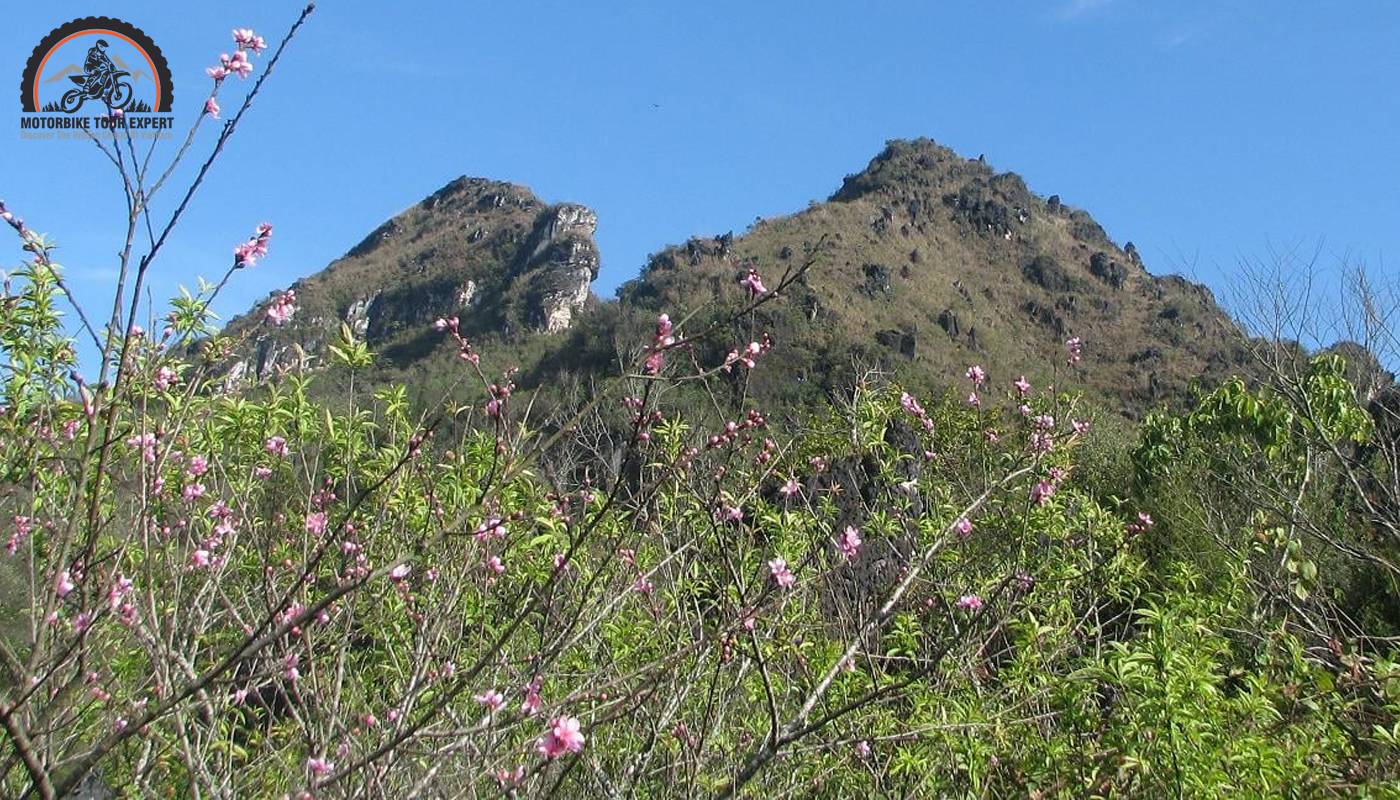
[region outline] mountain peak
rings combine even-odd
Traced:
[[[995,175],[983,158],[968,159],[929,138],[888,140],[880,153],[873,158],[864,170],[846,177],[841,187],[830,199],[834,201],[849,201],[874,193],[897,193],[924,190],[935,190],[977,178],[990,179]]]
[[[430,332],[435,318],[458,316],[464,334],[510,338],[562,332],[592,299],[591,284],[599,272],[599,255],[593,236],[598,221],[593,211],[576,203],[546,204],[523,185],[462,175],[379,226],[328,268],[295,283],[298,311],[289,325],[271,330],[261,323],[268,300],[229,324],[228,333],[249,335],[250,345],[230,369],[229,380],[264,379],[285,367],[314,365],[342,325],[396,361],[411,361],[430,351],[439,339]]]

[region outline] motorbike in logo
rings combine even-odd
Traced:
[[[60,109],[66,113],[76,113],[88,99],[99,99],[112,109],[125,109],[133,97],[133,90],[131,84],[123,78],[131,74],[125,71],[112,71],[99,75],[70,76],[70,80],[79,86],[65,92],[60,101]]]

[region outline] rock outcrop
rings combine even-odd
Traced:
[[[430,337],[436,318],[458,316],[464,332],[476,337],[516,338],[565,332],[593,299],[591,285],[598,275],[600,258],[593,236],[598,221],[593,211],[577,203],[545,204],[522,186],[464,176],[379,227],[329,267],[294,284],[298,309],[291,322],[279,329],[263,322],[267,302],[229,324],[225,332],[243,338],[235,358],[226,366],[225,383],[231,385],[266,380],[287,369],[314,367],[323,363],[326,346],[338,340],[342,324],[390,361],[412,362],[432,350],[442,337]]]

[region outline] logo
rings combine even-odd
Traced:
[[[148,139],[172,128],[173,85],[168,64],[160,50],[144,32],[129,23],[109,17],[84,17],[67,22],[48,33],[35,48],[25,65],[20,88],[21,111],[20,126],[24,138],[86,138],[84,131],[91,133],[113,129],[123,129]]]

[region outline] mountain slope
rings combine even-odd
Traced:
[[[1205,288],[1178,277],[1148,274],[1131,243],[1119,248],[1087,213],[1032,194],[1021,179],[923,139],[891,142],[865,169],[847,178],[829,200],[790,216],[760,221],[742,235],[696,238],[652,256],[639,277],[621,287],[614,302],[590,302],[585,277],[597,275],[592,214],[578,205],[546,206],[520,187],[472,179],[459,180],[388,223],[333,266],[297,285],[299,329],[265,333],[244,374],[268,375],[266,352],[284,352],[292,339],[314,354],[342,319],[361,332],[381,355],[382,374],[420,384],[434,383],[452,351],[428,325],[435,316],[458,312],[488,361],[520,365],[522,386],[554,386],[567,379],[612,375],[649,337],[656,313],[691,319],[692,331],[744,301],[736,279],[752,266],[772,284],[812,253],[814,266],[784,297],[695,351],[699,363],[711,365],[761,331],[770,333],[775,347],[747,386],[729,376],[729,388],[763,403],[804,403],[837,391],[865,368],[891,372],[913,387],[938,388],[970,363],[981,363],[1004,382],[1024,373],[1041,382],[1055,378],[1048,365],[1063,363],[1063,340],[1074,335],[1086,340],[1086,358],[1075,381],[1126,416],[1135,416],[1155,403],[1183,398],[1193,380],[1223,376],[1243,362],[1234,326]]]
[[[247,339],[240,357],[229,367],[228,382],[266,379],[285,368],[322,365],[326,346],[337,341],[342,323],[373,346],[389,364],[411,364],[434,353],[442,337],[430,329],[437,317],[460,316],[465,335],[495,334],[507,338],[563,331],[593,298],[588,287],[598,274],[599,256],[593,237],[597,216],[578,204],[547,205],[521,186],[465,176],[455,180],[410,209],[384,223],[342,257],[323,270],[292,285],[298,309],[290,323],[278,329],[265,325],[262,318],[270,300],[230,322],[224,332]]]

